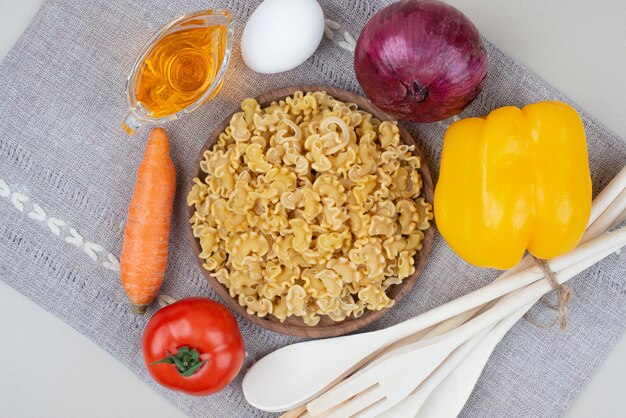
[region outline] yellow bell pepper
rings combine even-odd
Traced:
[[[441,234],[455,252],[465,260],[477,266],[510,269],[521,259],[526,249],[537,258],[547,259],[567,253],[576,246],[585,230],[590,214],[592,194],[584,127],[578,113],[569,105],[555,100],[528,105],[523,108],[505,107],[494,110],[485,118],[468,118],[453,123],[445,133],[439,177],[434,199],[435,220]]]

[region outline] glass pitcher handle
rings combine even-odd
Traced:
[[[124,119],[121,124],[122,128],[129,136],[133,136],[134,134],[137,130],[142,125],[142,121],[141,121],[135,117],[132,113],[128,113],[126,117]]]

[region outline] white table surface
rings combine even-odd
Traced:
[[[11,288],[0,280],[0,356],[2,364],[0,375],[0,416],[15,417],[175,417],[184,415],[91,341]],[[521,1],[483,0],[476,2],[450,0],[447,1],[464,11],[490,40],[555,86],[621,136],[626,139],[626,7],[624,0],[527,0]],[[626,381],[626,336],[623,336],[590,381],[567,415],[572,418],[595,417],[623,417],[626,413],[626,399],[623,388]],[[4,57],[38,10],[41,0],[0,0],[0,58]]]

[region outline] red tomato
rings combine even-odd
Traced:
[[[159,310],[149,321],[144,331],[142,342],[144,361],[149,372],[158,383],[170,389],[198,396],[213,394],[225,388],[235,377],[241,368],[244,360],[244,345],[236,320],[227,308],[211,299],[196,297],[181,300]]]

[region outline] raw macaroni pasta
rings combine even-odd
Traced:
[[[205,151],[201,169],[207,176],[203,179],[196,178],[186,201],[196,209],[190,221],[201,246],[204,264],[249,313],[262,317],[270,314],[282,321],[291,316],[298,316],[308,325],[316,325],[324,314],[337,322],[349,316],[359,317],[366,309],[378,310],[392,306],[393,302],[386,293],[388,287],[400,283],[415,271],[414,256],[421,248],[425,230],[429,228],[432,217],[432,206],[421,197],[422,180],[419,174],[420,158],[411,154],[415,147],[401,143],[396,122],[379,121],[353,104],[339,101],[323,92],[296,93],[263,109],[254,99],[245,99],[212,149]]]

